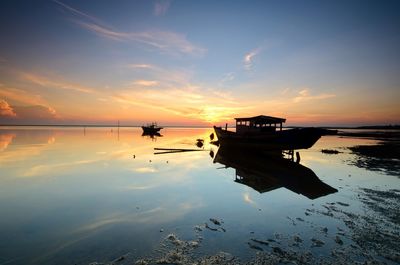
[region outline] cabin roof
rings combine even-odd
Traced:
[[[287,120],[283,118],[261,115],[258,116],[251,117],[245,118],[235,118],[236,121],[251,121],[257,123],[271,123],[269,124],[278,123],[283,123]]]

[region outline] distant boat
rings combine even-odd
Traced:
[[[243,148],[253,148],[273,150],[284,150],[307,149],[311,147],[319,140],[322,135],[336,134],[337,131],[311,127],[307,128],[299,128],[284,130],[282,130],[282,125],[287,119],[261,115],[248,118],[235,118],[236,122],[236,132],[230,131],[227,130],[227,125],[224,130],[220,127],[213,126],[219,142],[222,145],[236,146]]]
[[[148,134],[154,134],[159,133],[160,130],[164,128],[157,125],[158,124],[154,122],[150,124],[145,125],[147,126],[142,126],[143,132],[143,133]]]

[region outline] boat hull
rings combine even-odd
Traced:
[[[320,138],[323,135],[329,134],[326,130],[318,128],[299,128],[259,134],[238,134],[232,131],[224,130],[220,127],[214,127],[215,132],[221,145],[233,146],[243,148],[273,150],[286,150],[307,149],[313,146]]]
[[[142,126],[143,132],[145,134],[154,134],[159,133],[159,131],[163,128],[159,127],[150,127]]]

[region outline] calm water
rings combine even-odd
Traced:
[[[311,169],[320,180],[338,191],[312,200],[281,185],[270,186],[261,193],[248,186],[235,182],[236,170],[214,162],[209,150],[217,153],[217,147],[206,144],[203,151],[154,155],[154,148],[195,148],[196,138],[208,139],[211,129],[166,128],[162,131],[163,137],[156,138],[142,137],[140,128],[121,128],[119,132],[114,128],[86,128],[30,127],[2,127],[0,133],[0,264],[87,264],[94,261],[110,261],[128,252],[138,257],[150,255],[158,248],[160,241],[170,233],[174,233],[187,240],[194,237],[193,227],[208,222],[211,217],[222,221],[227,232],[203,230],[204,241],[198,251],[199,255],[225,251],[245,259],[252,257],[256,251],[246,244],[252,237],[265,238],[283,237],[295,233],[302,237],[304,242],[302,246],[317,255],[326,255],[335,243],[325,236],[325,246],[311,249],[311,237],[321,237],[318,228],[325,227],[332,233],[339,227],[346,229],[341,221],[321,215],[304,216],[305,210],[311,207],[318,209],[325,203],[338,202],[349,204],[347,208],[354,212],[361,211],[360,203],[357,199],[357,190],[361,187],[384,189],[391,188],[400,189],[399,178],[355,167],[350,163],[355,157],[345,147],[361,144],[372,144],[376,141],[332,136],[323,137],[312,149],[301,151],[301,165]],[[344,152],[337,155],[327,155],[320,152],[323,148],[334,148]],[[298,218],[307,219],[307,222],[292,222]]]

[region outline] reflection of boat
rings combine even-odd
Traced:
[[[213,126],[218,139],[219,143],[227,145],[250,148],[283,150],[306,149],[314,145],[322,135],[333,134],[337,132],[320,128],[299,128],[284,130],[282,130],[282,124],[287,120],[285,119],[261,115],[248,118],[235,118],[236,122],[236,132],[225,130],[220,127]]]
[[[161,129],[164,129],[161,127],[157,126],[157,123],[152,123],[150,124],[145,125],[147,126],[143,126],[142,125],[143,133],[152,134],[158,133]]]
[[[219,163],[236,170],[236,175],[235,182],[249,186],[261,193],[267,192],[279,188],[284,187],[296,193],[304,195],[310,199],[314,199],[336,192],[336,189],[322,182],[311,169],[283,157],[281,152],[271,153],[257,153],[243,150],[233,149],[221,146],[218,151],[214,159],[214,163]]]
[[[164,135],[162,135],[158,132],[151,133],[149,132],[144,132],[143,131],[142,136],[148,137],[152,139],[156,139],[157,137],[161,137]]]

